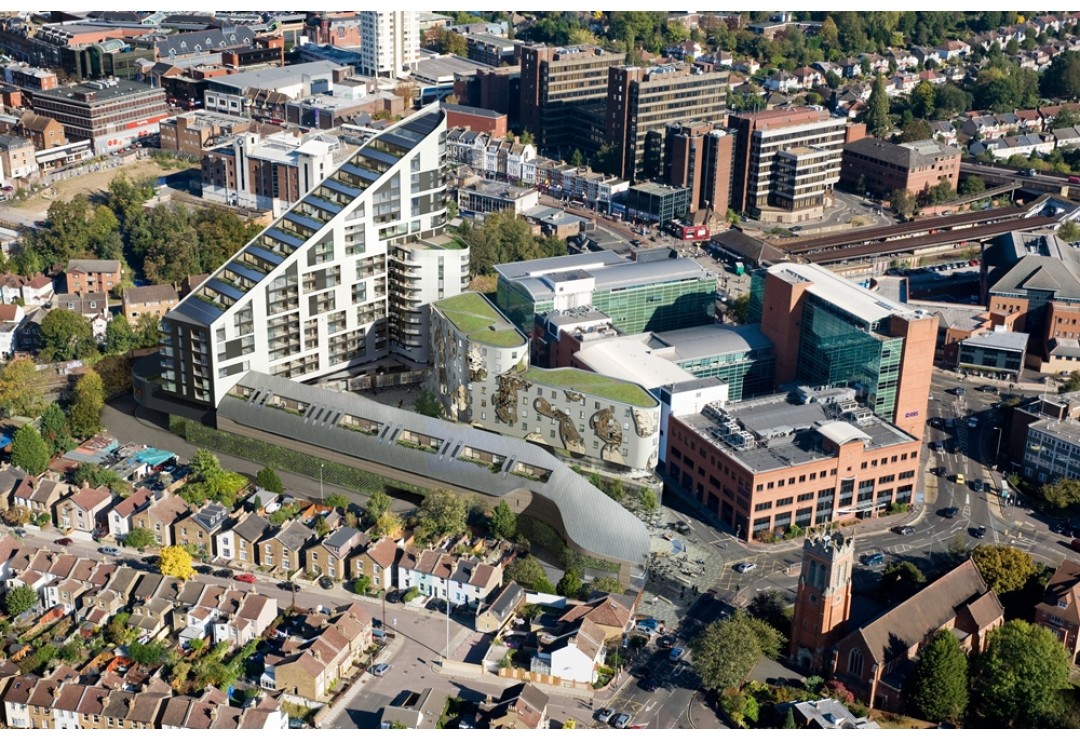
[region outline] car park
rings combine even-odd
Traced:
[[[598,721],[603,722],[608,722],[614,714],[614,711],[611,709],[606,707],[601,709],[596,712],[595,717]]]
[[[627,713],[619,713],[612,718],[611,723],[612,726],[617,729],[624,729],[632,722],[633,716]]]
[[[390,664],[384,663],[380,663],[372,666],[371,672],[375,677],[380,677],[386,674],[391,668]]]
[[[753,570],[758,566],[754,563],[747,561],[743,561],[736,565],[734,569],[737,573],[743,574],[747,573]]]
[[[121,553],[120,549],[115,547],[109,546],[99,548],[99,553],[110,556],[119,556]]]
[[[954,506],[942,509],[939,513],[945,518],[950,519],[954,518],[959,512],[958,508]]]
[[[234,576],[234,580],[244,583],[253,584],[257,582],[257,579],[255,575],[250,573],[241,573]]]

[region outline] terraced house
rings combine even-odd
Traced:
[[[171,310],[162,321],[161,382],[165,393],[203,407],[216,407],[242,375],[251,370],[299,380],[314,380],[332,374],[359,374],[374,363],[391,357],[408,366],[421,367],[428,361],[426,303],[460,293],[468,279],[469,251],[464,244],[444,233],[446,217],[445,154],[446,114],[431,106],[373,138]]]

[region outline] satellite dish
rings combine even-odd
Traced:
[[[281,508],[281,504],[275,502],[275,503],[268,504],[265,508],[266,513],[271,514],[277,511]]]

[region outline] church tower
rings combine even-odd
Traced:
[[[790,657],[804,669],[820,672],[830,667],[829,653],[843,635],[850,614],[852,569],[854,561],[854,539],[834,532],[806,537],[793,619],[790,646]]]

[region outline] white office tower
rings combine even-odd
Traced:
[[[188,295],[161,322],[162,389],[190,403],[215,407],[242,376],[252,370],[303,381],[366,372],[375,363],[390,358],[407,367],[425,366],[428,360],[428,302],[459,294],[468,281],[469,249],[446,233],[445,113],[431,105],[370,140]]]
[[[380,77],[407,77],[414,71],[419,58],[420,36],[418,11],[404,10],[400,11],[361,11],[361,57],[360,72],[364,75]]]

